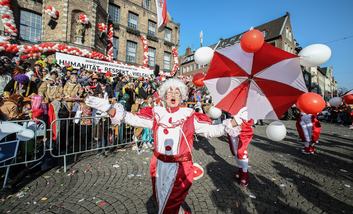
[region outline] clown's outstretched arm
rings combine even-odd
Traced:
[[[148,113],[134,114],[130,112],[125,111],[123,106],[119,103],[114,104],[113,107],[109,102],[108,97],[105,93],[105,97],[104,99],[96,97],[89,96],[86,100],[86,104],[91,107],[108,113],[110,116],[113,125],[120,125],[121,123],[125,123],[130,125],[133,126],[147,128],[151,129],[153,124],[152,109],[147,109],[141,112],[150,112]]]
[[[235,115],[233,119],[228,119],[224,120],[222,124],[216,125],[212,125],[208,122],[205,121],[207,120],[203,120],[201,115],[199,116],[195,116],[194,122],[195,126],[195,132],[200,135],[208,138],[219,137],[225,134],[226,133],[230,135],[230,136],[237,137],[241,132],[241,126],[240,126],[243,122],[243,120],[248,120],[248,116],[247,107],[244,107],[239,111],[237,115]]]

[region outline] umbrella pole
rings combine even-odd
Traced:
[[[249,80],[248,86],[249,85],[247,90],[244,102],[243,107],[245,107],[247,102],[247,100],[249,93],[251,83],[252,79],[251,77]]]

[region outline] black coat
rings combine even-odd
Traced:
[[[115,97],[114,91],[111,85],[110,84],[106,84],[105,92],[107,93],[109,98],[111,98]],[[98,84],[95,90],[95,91],[99,93],[103,93],[103,91],[100,85],[101,84]]]
[[[27,97],[33,94],[37,94],[37,87],[35,82],[30,81],[25,84],[24,85],[23,89],[24,91],[21,95],[25,97]],[[9,95],[11,95],[15,93],[16,92],[15,85],[15,83],[17,88],[18,84],[20,84],[13,79],[5,86],[4,91],[5,92],[9,92]],[[29,84],[29,88],[28,86]]]
[[[138,89],[138,97],[144,99],[142,100],[146,100],[148,95],[144,88],[142,87]]]

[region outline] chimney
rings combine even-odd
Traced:
[[[191,47],[188,46],[186,50],[186,56],[189,56],[192,52],[191,51]]]

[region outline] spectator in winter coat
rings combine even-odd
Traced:
[[[120,100],[121,100],[121,99],[123,95],[123,87],[126,83],[126,77],[122,77],[122,79],[117,81],[117,83],[115,87],[115,91],[117,99]]]
[[[106,79],[100,79],[99,82],[100,82],[96,88],[96,91],[101,94],[107,93],[109,98],[111,98],[115,97],[114,94],[114,92],[111,86],[107,81]]]

